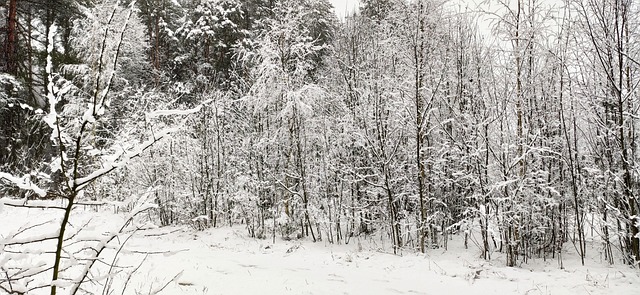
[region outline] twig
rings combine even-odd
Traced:
[[[146,255],[143,259],[138,265],[127,277],[124,283],[121,295],[125,295],[124,294],[128,286],[128,284],[131,278],[140,268],[141,267],[148,257],[148,255]]]
[[[173,282],[178,279],[182,275],[184,271],[180,271],[182,272],[177,273],[173,278],[165,283],[160,289],[156,289],[150,292],[149,295],[154,295],[159,293],[165,289],[171,282]]]

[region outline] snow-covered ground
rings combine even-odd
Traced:
[[[185,227],[166,227],[141,231],[128,241],[127,247],[119,254],[119,264],[128,268],[116,268],[117,275],[111,288],[118,295],[127,275],[143,262],[130,280],[124,294],[147,294],[168,284],[160,294],[617,294],[638,294],[640,290],[640,272],[622,265],[606,266],[597,251],[590,249],[585,267],[580,265],[574,250],[568,248],[564,254],[564,269],[560,269],[556,259],[534,259],[518,268],[504,267],[503,254],[494,253],[495,260],[487,261],[478,258],[479,250],[470,242],[470,249],[463,249],[462,237],[454,236],[447,251],[440,249],[430,250],[426,255],[407,251],[398,256],[382,250],[379,236],[371,239],[352,239],[348,245],[332,245],[325,242],[296,241],[270,240],[250,239],[242,226],[232,228],[226,227],[197,232]],[[33,224],[52,218],[59,213],[36,209],[16,209],[5,207],[0,213],[0,240],[5,239],[10,232],[27,223]],[[97,233],[110,231],[123,219],[105,210],[98,213],[91,210],[79,210],[73,217],[76,225],[93,218],[87,230]],[[50,260],[51,254],[31,254],[30,261]],[[102,286],[87,284],[86,289],[102,295]],[[29,294],[48,293],[45,288]],[[113,256],[114,251],[106,251],[103,256]],[[7,254],[0,252],[0,263]],[[107,269],[103,266],[98,266],[103,273]],[[155,253],[147,256],[143,251]],[[4,260],[6,266],[12,262]],[[39,279],[46,280],[48,275]]]

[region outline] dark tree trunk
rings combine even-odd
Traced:
[[[13,75],[16,75],[18,66],[16,54],[17,42],[17,0],[9,0],[8,15],[6,31],[5,56],[6,72]]]

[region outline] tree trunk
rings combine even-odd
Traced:
[[[9,0],[7,24],[6,32],[5,55],[6,72],[12,75],[17,75],[18,64],[17,59],[16,53],[17,43],[17,0]]]

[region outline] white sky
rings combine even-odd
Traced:
[[[347,13],[357,9],[357,8],[359,4],[359,0],[328,0],[331,2],[335,9],[335,11],[338,17],[342,19],[343,18],[347,15]]]

